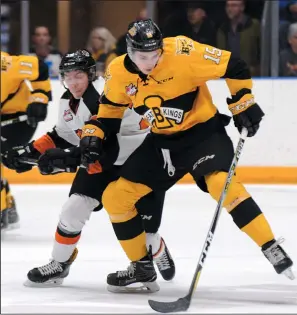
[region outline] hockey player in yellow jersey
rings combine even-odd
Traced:
[[[36,57],[23,55],[17,56],[13,56],[1,51],[1,153],[2,153],[14,147],[26,144],[32,137],[37,127],[38,122],[45,120],[47,113],[47,107],[48,103],[51,98],[51,88],[48,73],[48,69],[47,65]],[[9,184],[5,179],[1,177],[1,230],[16,227],[19,219],[15,206],[14,199],[10,193]],[[23,166],[27,168],[28,164]]]
[[[121,177],[107,187],[103,195],[103,204],[109,215],[118,239],[131,262],[127,270],[109,274],[107,280],[109,291],[121,291],[132,283],[140,283],[152,292],[156,290],[156,275],[150,255],[145,246],[145,236],[135,204],[140,198],[154,190],[167,190],[186,174],[190,173],[199,187],[218,202],[234,153],[232,143],[224,127],[230,123],[230,117],[220,114],[214,104],[206,84],[208,80],[224,78],[232,96],[226,99],[236,127],[241,132],[242,128],[247,128],[249,138],[256,134],[264,114],[252,94],[252,81],[247,65],[243,60],[236,58],[229,52],[196,42],[184,36],[163,39],[158,26],[151,20],[133,22],[129,26],[127,36],[127,54],[114,59],[109,66],[105,76],[106,82],[97,120],[88,122],[83,129],[80,145],[85,162],[90,163],[100,159],[102,152],[102,142],[118,130],[125,108],[132,102],[137,113],[143,116],[152,127],[152,132],[135,152],[129,158],[121,171]],[[291,269],[293,262],[276,240],[269,224],[259,207],[235,175],[232,180],[223,206],[231,215],[235,224],[253,240],[260,248],[277,273],[284,273],[289,277],[293,277]],[[130,239],[122,240],[121,235],[124,229],[130,230]]]

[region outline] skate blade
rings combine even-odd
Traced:
[[[126,286],[118,286],[108,285],[107,288],[108,291],[114,293],[152,293],[156,292],[160,290],[160,288],[157,282],[156,281],[152,282],[146,282],[140,283],[143,285],[141,286],[134,286],[141,284],[139,283]]]
[[[20,227],[20,223],[18,222],[14,223],[12,223],[8,225],[7,230],[13,230],[21,228]]]
[[[291,280],[294,280],[295,278],[295,276],[291,268],[287,268],[286,270],[281,273]]]
[[[47,281],[42,283],[34,282],[28,279],[23,283],[24,286],[29,287],[45,288],[49,288],[56,287],[62,285],[64,278],[57,278],[59,279],[55,279],[49,280]]]
[[[1,228],[1,233],[4,232],[13,230],[21,228],[20,227],[20,223],[18,222],[14,223],[12,223],[7,225],[7,226]]]
[[[20,228],[20,224],[18,223],[13,223],[15,224],[10,224],[6,227],[2,227],[1,230],[1,236],[3,233],[3,235],[7,232],[18,229]]]

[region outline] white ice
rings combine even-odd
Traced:
[[[21,218],[21,226],[19,230],[11,231],[2,236],[1,271],[1,313],[154,313],[147,304],[148,299],[166,301],[175,300],[187,293],[216,205],[209,195],[202,193],[193,185],[175,186],[167,194],[162,225],[160,231],[175,259],[177,271],[174,281],[165,283],[159,276],[160,292],[152,294],[114,294],[106,291],[106,277],[108,273],[127,268],[128,261],[116,239],[105,211],[94,213],[83,231],[77,259],[63,285],[57,288],[29,288],[23,286],[27,273],[31,268],[45,264],[49,260],[55,231],[61,206],[67,198],[69,185],[41,185],[27,185],[21,186],[13,185],[12,189],[15,195]],[[297,280],[292,281],[281,275],[277,275],[258,247],[243,233],[237,229],[230,216],[223,210],[208,257],[204,266],[197,290],[188,313],[297,313]],[[267,216],[277,238],[282,236],[286,239],[284,247],[297,264],[297,186],[254,186],[246,186]]]

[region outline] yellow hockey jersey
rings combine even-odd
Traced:
[[[16,56],[11,56],[1,51],[1,114],[12,114],[26,111],[28,104],[32,102],[32,94],[38,95],[39,99],[44,103],[48,103],[51,98],[51,87],[49,79],[47,65],[34,56],[28,56],[24,55]],[[24,81],[26,79],[30,81],[33,89],[32,93]]]
[[[239,59],[232,59],[230,52],[196,42],[186,36],[178,36],[164,39],[164,47],[162,55],[157,65],[149,75],[139,75],[128,56],[124,55],[113,60],[106,71],[104,92],[99,109],[98,117],[108,128],[112,128],[112,124],[116,125],[115,120],[121,119],[127,106],[132,103],[135,111],[144,117],[151,126],[153,133],[168,135],[187,130],[197,124],[206,122],[216,115],[217,109],[213,103],[211,95],[206,85],[207,81],[224,77],[232,95],[243,89],[252,89],[252,81],[245,63]]]

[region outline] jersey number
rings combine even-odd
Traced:
[[[210,60],[216,63],[217,64],[219,64],[221,59],[222,51],[222,50],[215,48],[211,47],[213,48],[206,47],[205,50],[204,58],[208,60]]]

